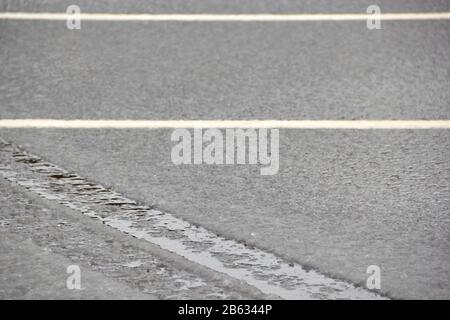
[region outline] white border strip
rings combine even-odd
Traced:
[[[160,129],[168,128],[169,129],[184,128],[269,128],[292,129],[450,129],[450,120],[66,120],[44,119],[0,119],[0,128],[50,128],[73,129]]]
[[[217,14],[135,14],[113,13],[81,13],[76,15],[79,19],[87,21],[174,21],[197,22],[262,22],[285,21],[360,21],[365,21],[373,16],[372,14],[360,13],[334,13],[324,14],[320,13],[314,14]],[[31,12],[0,12],[0,19],[7,20],[62,20],[73,19],[74,14],[59,13]],[[421,13],[381,13],[379,16],[380,20],[445,20],[450,19],[450,12],[423,12]]]

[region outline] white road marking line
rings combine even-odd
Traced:
[[[365,13],[344,13],[288,14],[143,14],[107,13],[81,13],[77,16],[82,20],[89,21],[174,21],[197,22],[264,22],[287,21],[311,21],[364,21],[373,15]],[[0,19],[19,20],[62,20],[73,19],[73,15],[64,13],[26,12],[0,12]],[[379,16],[380,20],[439,20],[450,19],[450,12],[422,12],[420,13],[381,13]]]
[[[401,129],[450,129],[450,120],[67,120],[45,119],[0,119],[0,128],[51,128],[74,129],[163,129],[190,128],[268,128],[291,129]]]

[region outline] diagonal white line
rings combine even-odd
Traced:
[[[336,13],[294,14],[136,14],[114,13],[81,13],[77,15],[81,20],[90,21],[172,21],[201,22],[234,22],[232,21],[249,22],[294,21],[302,22],[313,21],[364,21],[373,17],[375,15],[363,13]],[[74,18],[73,14],[60,13],[30,12],[0,12],[0,19],[19,20],[65,20]],[[450,12],[423,12],[421,13],[382,13],[378,16],[380,20],[440,20],[450,19]]]
[[[273,254],[218,235],[200,226],[196,226],[169,213],[153,209],[83,178],[75,173],[71,173],[0,139],[0,163],[8,163],[4,166],[0,165],[0,176],[15,184],[21,186],[47,200],[67,207],[89,217],[99,219],[105,225],[136,238],[149,242],[199,265],[229,276],[256,288],[272,297],[276,295],[283,299],[389,299],[377,293],[341,280],[329,277],[314,270],[306,270],[301,264],[289,262]],[[111,202],[115,203],[115,210],[110,207]],[[58,176],[58,183],[55,182],[54,176]],[[90,186],[88,191],[81,186]],[[102,192],[91,192],[93,188]],[[45,170],[40,169],[45,163]]]
[[[269,128],[292,129],[402,129],[450,129],[450,120],[67,120],[45,119],[0,119],[0,128],[51,128],[74,129],[131,129],[196,128]]]

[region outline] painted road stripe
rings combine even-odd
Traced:
[[[165,21],[206,22],[265,22],[288,21],[306,22],[321,21],[364,21],[374,16],[372,14],[360,13],[338,13],[296,14],[135,14],[113,13],[81,13],[77,16],[82,20],[89,21]],[[62,20],[73,19],[74,15],[64,13],[24,12],[0,12],[0,19],[19,20]],[[450,12],[424,12],[420,13],[381,13],[379,16],[380,20],[394,20],[398,21],[407,20],[443,20],[450,19]]]
[[[46,119],[0,119],[0,128],[37,128],[86,129],[163,129],[190,128],[269,128],[292,129],[356,129],[360,130],[369,129],[450,129],[450,120],[68,120]]]
[[[105,225],[142,240],[155,244],[192,262],[241,281],[258,289],[265,294],[271,296],[278,296],[284,299],[388,299],[379,294],[348,282],[330,277],[313,270],[307,270],[297,263],[287,261],[273,254],[237,241],[220,236],[200,226],[196,226],[169,213],[146,206],[82,177],[75,173],[67,171],[59,167],[25,151],[19,147],[8,143],[0,138],[0,176],[49,201],[58,203],[89,217],[98,219]]]

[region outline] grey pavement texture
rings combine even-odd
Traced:
[[[49,210],[12,188],[9,183],[2,179],[0,183],[0,197],[1,201],[0,212],[0,299],[123,299],[156,299],[151,295],[142,293],[102,274],[80,264],[80,260],[75,262],[58,252],[53,251],[51,246],[40,246],[36,244],[30,231],[32,227],[30,221],[34,220],[36,224],[33,228],[40,229],[40,237],[44,238],[43,242],[51,238],[41,216],[47,214]],[[70,274],[66,273],[68,267],[75,264],[81,266],[81,282],[82,290],[69,290],[66,285],[66,281]],[[54,217],[48,221],[57,228],[61,229],[65,227],[64,216]]]
[[[64,21],[0,21],[0,58],[2,62],[2,77],[0,81],[1,104],[0,113],[1,118],[145,119],[450,119],[450,85],[448,53],[450,49],[450,21],[382,22],[383,30],[367,30],[365,22],[287,23],[130,23],[86,22],[79,31],[67,30]]]
[[[64,257],[50,253],[35,245],[29,239],[25,239],[3,231],[0,235],[0,299],[42,299],[51,300],[60,299],[64,300],[75,299],[89,299],[116,300],[125,298],[130,299],[155,299],[151,296],[143,294],[126,286],[111,280],[104,276],[86,269],[82,268],[82,290],[69,290],[66,286],[66,279],[70,276],[66,272],[66,268],[73,264]]]
[[[283,23],[129,23],[84,22],[80,31],[66,30],[64,22],[0,21],[0,118],[117,119],[450,119],[450,21],[382,22],[382,30],[367,30],[364,22]],[[244,241],[329,274],[360,284],[365,282],[367,265],[378,264],[382,271],[382,291],[396,298],[450,298],[450,132],[446,130],[408,130],[392,131],[280,130],[280,172],[277,176],[261,177],[257,166],[174,166],[170,159],[170,130],[0,130],[0,135],[64,168],[75,171],[90,179],[110,186],[131,198],[152,204],[222,235]],[[134,12],[365,12],[366,2],[346,1],[282,1],[278,2],[256,1],[237,7],[234,1],[181,1],[159,2],[79,1],[87,11]],[[449,11],[449,1],[379,1],[382,11]],[[63,11],[67,1],[6,2],[2,5],[11,10]]]
[[[0,136],[12,140],[49,161],[113,188],[129,197],[155,206],[227,237],[241,240],[334,276],[364,285],[367,265],[376,264],[382,268],[382,291],[397,298],[448,298],[450,285],[450,191],[449,180],[450,132],[437,130],[364,131],[284,130],[280,131],[280,172],[273,176],[260,176],[259,167],[247,165],[223,166],[192,165],[176,166],[170,160],[171,146],[169,130],[0,130]]]
[[[0,280],[0,299],[186,299],[232,299],[265,298],[258,290],[249,291],[227,279],[211,273],[205,273],[196,266],[192,267],[181,258],[138,241],[128,235],[112,231],[97,220],[93,220],[63,206],[47,201],[24,189],[1,178],[0,183]],[[67,290],[66,281],[69,276],[66,272],[67,266],[78,265],[81,271],[81,290]]]

